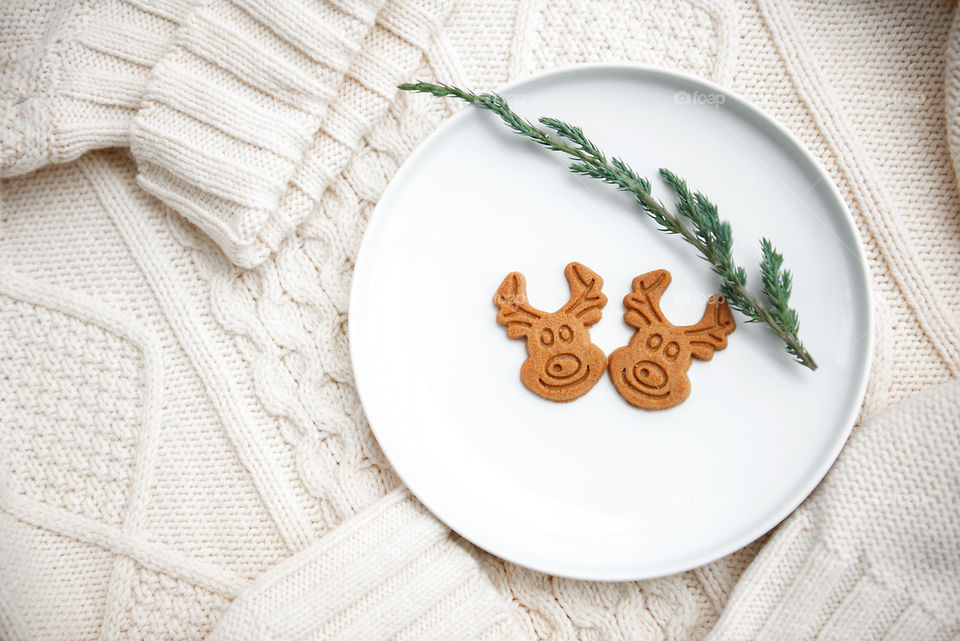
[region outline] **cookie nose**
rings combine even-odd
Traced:
[[[633,372],[635,380],[644,387],[657,390],[661,389],[667,384],[668,376],[665,370],[659,364],[649,361],[640,361],[634,365]]]
[[[578,356],[568,353],[564,353],[555,355],[548,359],[544,367],[547,375],[554,379],[565,379],[576,375],[580,370],[582,365],[581,360]]]

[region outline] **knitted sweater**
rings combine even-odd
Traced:
[[[960,200],[951,155],[960,159],[960,25],[951,29],[952,4],[718,0],[626,2],[614,0],[93,0],[89,2],[15,0],[0,7],[0,536],[0,639],[703,639],[949,639],[959,634],[960,475],[950,456],[960,433],[957,375],[960,364]],[[424,77],[484,90],[557,65],[600,60],[653,63],[706,77],[746,96],[784,124],[820,158],[853,214],[870,262],[877,316],[874,363],[860,424],[825,483],[773,535],[712,564],[678,575],[640,582],[592,583],[545,576],[489,556],[451,533],[408,494],[386,462],[365,421],[351,377],[345,325],[352,262],[372,206],[405,156],[457,107],[394,91],[398,82]]]

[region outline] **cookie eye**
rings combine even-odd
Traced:
[[[652,350],[658,349],[662,343],[663,340],[661,334],[654,334],[650,335],[646,342],[648,348]]]
[[[680,350],[679,345],[675,342],[670,341],[665,348],[664,351],[665,356],[671,360],[676,358]]]
[[[549,328],[545,328],[541,330],[540,339],[543,345],[548,346],[552,345],[554,342],[554,335],[553,331]]]
[[[558,331],[558,336],[561,341],[566,342],[570,342],[573,337],[573,330],[567,325],[562,325]]]

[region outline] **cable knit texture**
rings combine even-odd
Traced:
[[[563,0],[277,0],[120,0],[23,2],[0,9],[0,240],[0,636],[15,639],[332,639],[703,639],[720,620],[714,638],[847,638],[863,621],[877,638],[947,638],[960,632],[948,616],[957,570],[942,553],[957,546],[956,476],[943,459],[957,435],[956,390],[945,384],[959,369],[960,245],[955,172],[957,34],[950,34],[952,3],[780,3],[733,0],[624,3]],[[772,536],[704,567],[661,579],[616,583],[577,582],[525,570],[476,549],[446,529],[406,492],[384,458],[366,423],[352,379],[345,327],[353,260],[372,208],[402,161],[457,105],[394,91],[397,82],[424,77],[486,90],[556,65],[599,60],[655,63],[709,78],[747,96],[791,130],[820,159],[854,215],[870,264],[878,318],[874,366],[858,432],[816,496]]]

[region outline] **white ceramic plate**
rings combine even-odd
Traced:
[[[630,339],[621,304],[634,276],[661,267],[672,272],[673,282],[661,302],[667,317],[677,325],[696,323],[719,281],[691,247],[662,233],[626,196],[599,182],[569,174],[561,157],[512,134],[490,113],[466,108],[439,128],[406,162],[380,200],[364,237],[354,275],[350,312],[350,340],[357,385],[373,431],[392,465],[417,497],[456,532],[495,555],[544,572],[583,579],[620,580],[653,577],[693,568],[736,550],[772,528],[804,499],[828,470],[849,433],[864,394],[872,344],[870,291],[863,253],[849,213],[819,163],[784,129],[744,100],[702,80],[653,68],[608,65],[579,67],[543,75],[505,88],[502,93],[529,119],[548,114],[578,125],[604,150],[627,159],[638,172],[653,179],[655,193],[672,205],[672,196],[656,178],[657,167],[668,167],[715,201],[734,229],[736,260],[748,269],[752,288],[758,292],[759,238],[771,237],[796,277],[792,301],[801,318],[801,336],[821,366],[815,373],[795,364],[764,326],[746,323],[741,315],[726,350],[689,368],[692,393],[684,404],[661,413],[636,410],[623,401],[606,376],[584,397],[564,405],[541,400],[521,385],[518,375],[526,347],[496,324],[492,296],[507,272],[525,273],[531,304],[551,312],[569,298],[563,266],[576,259],[602,275],[609,302],[590,336],[608,354]]]

